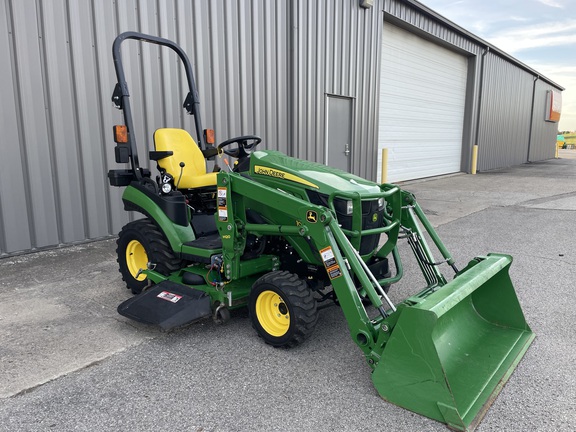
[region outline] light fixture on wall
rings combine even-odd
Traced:
[[[374,0],[360,0],[360,6],[363,8],[371,8],[373,6]]]

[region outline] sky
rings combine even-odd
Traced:
[[[519,60],[566,89],[562,93],[562,112],[558,127],[559,131],[567,130],[576,131],[576,0],[500,0],[496,1],[482,0],[418,0],[446,18]]]

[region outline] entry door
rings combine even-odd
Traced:
[[[327,95],[327,128],[326,165],[346,171],[350,171],[352,146],[352,121],[353,99],[351,98]]]

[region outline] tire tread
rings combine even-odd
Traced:
[[[254,284],[250,304],[254,305],[260,286],[264,285],[277,287],[284,301],[290,304],[291,308],[291,326],[288,337],[283,338],[281,342],[264,333],[260,328],[252,306],[250,312],[253,327],[261,338],[268,344],[277,347],[285,347],[290,348],[298,346],[306,340],[314,331],[318,318],[318,312],[316,302],[308,285],[295,274],[285,271],[277,271],[268,273],[260,278]]]
[[[139,240],[145,248],[150,262],[156,264],[155,270],[164,275],[168,275],[178,270],[182,267],[183,261],[176,256],[172,250],[169,243],[164,235],[156,225],[149,218],[145,218],[130,222],[123,227],[119,234],[116,251],[117,255],[117,260],[122,279],[133,294],[139,294],[142,290],[145,284],[134,279],[125,266],[124,260],[125,252],[125,238]]]

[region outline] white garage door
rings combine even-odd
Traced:
[[[467,71],[467,61],[465,57],[385,22],[383,31],[381,75],[379,134],[379,149],[388,148],[388,181],[393,182],[439,175],[460,171]],[[378,180],[381,176],[381,149],[378,153]]]

